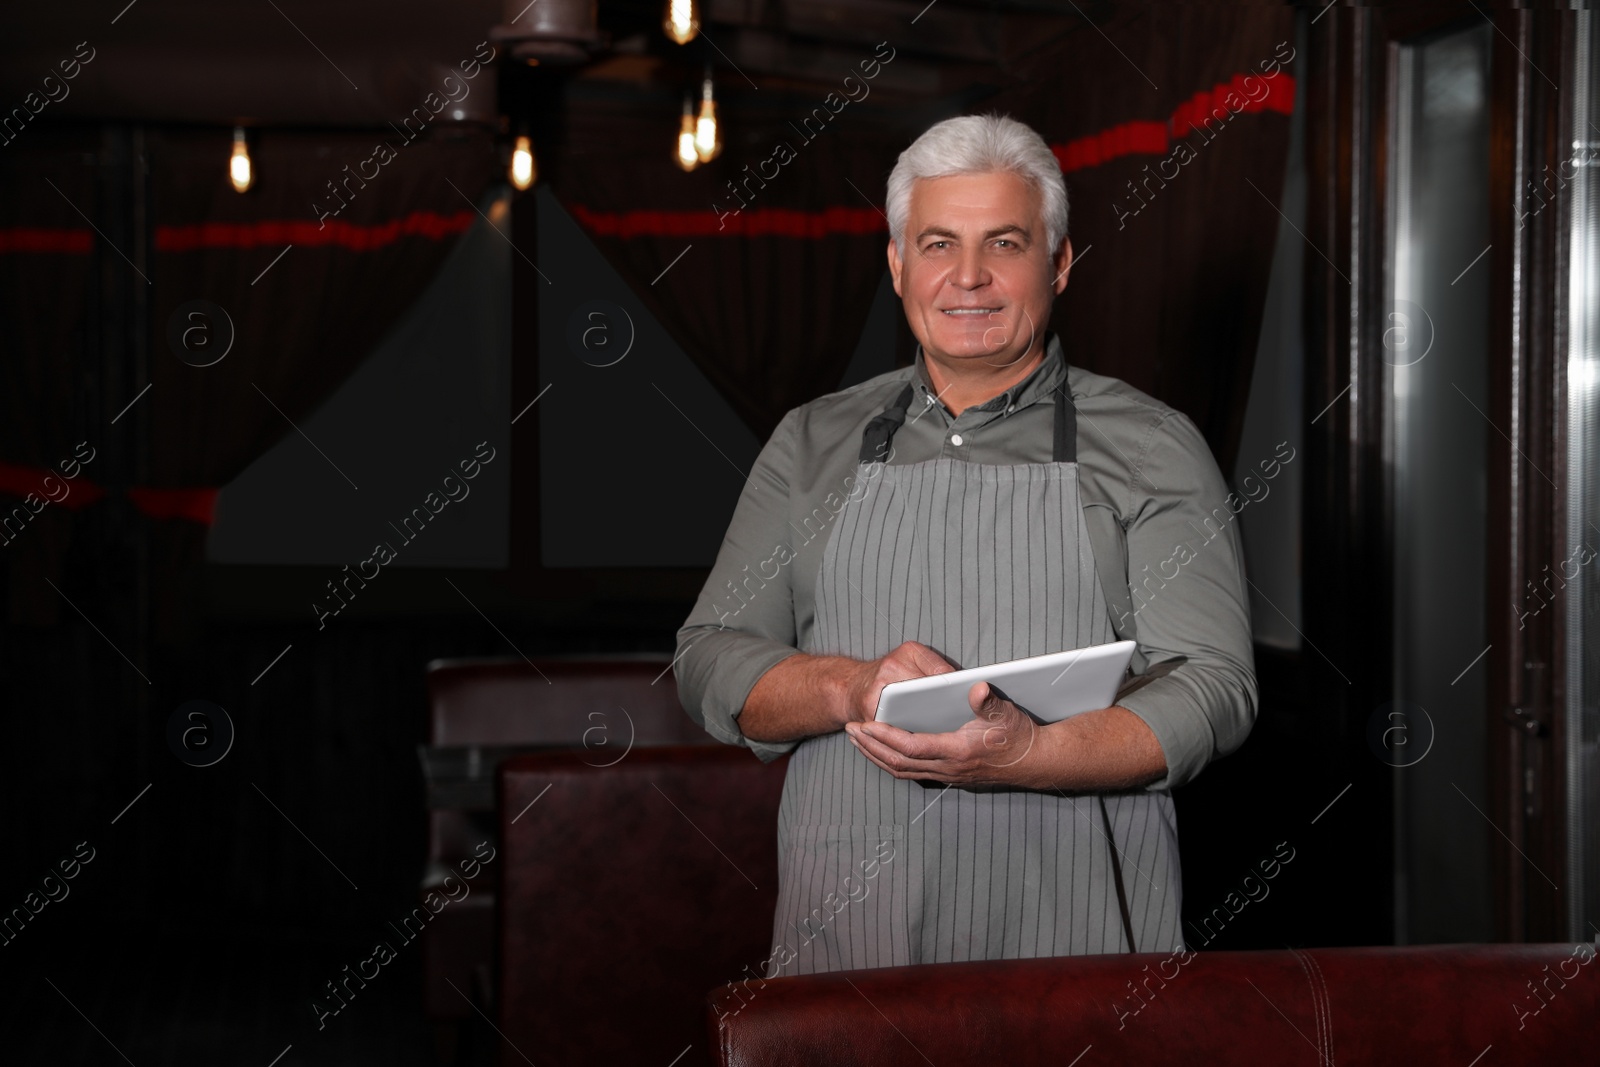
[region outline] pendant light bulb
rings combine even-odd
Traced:
[[[708,162],[720,155],[722,148],[722,139],[713,96],[713,84],[709,73],[703,81],[701,102],[694,137],[696,153],[700,162]]]
[[[680,124],[674,161],[684,171],[692,171],[699,163],[699,157],[696,146],[696,134],[697,122],[691,97],[686,94]]]
[[[525,191],[532,185],[538,174],[530,137],[526,135],[518,135],[515,141],[509,173],[512,184],[518,191]]]
[[[667,36],[677,44],[684,45],[694,39],[698,34],[700,26],[700,6],[697,0],[667,0],[663,21],[663,28]]]
[[[249,155],[245,132],[242,127],[234,127],[233,142],[229,166],[229,175],[232,186],[239,193],[245,193],[253,183],[253,165]]]

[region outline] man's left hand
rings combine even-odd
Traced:
[[[1031,786],[1031,772],[1039,761],[1027,758],[1041,741],[1041,727],[1015,704],[998,696],[985,681],[973,684],[967,696],[975,718],[954,731],[933,734],[912,732],[881,722],[862,722],[846,724],[847,737],[867,758],[897,778],[930,780],[961,786],[995,785],[1008,786]]]

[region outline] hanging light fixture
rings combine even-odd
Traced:
[[[537,65],[567,66],[586,63],[606,46],[609,37],[597,26],[599,0],[501,0],[504,22],[489,30],[489,42],[508,51],[510,59]]]
[[[667,0],[663,21],[663,28],[667,36],[679,45],[687,44],[698,35],[700,24],[699,3],[695,0]]]
[[[713,93],[713,86],[711,74],[708,68],[702,87],[702,97],[694,137],[696,154],[700,162],[708,162],[720,155],[722,148],[722,141]]]
[[[675,155],[675,163],[684,171],[691,171],[700,163],[695,140],[697,125],[692,98],[687,92],[685,95]]]
[[[229,166],[229,175],[232,186],[239,193],[245,193],[253,184],[253,166],[248,150],[244,127],[234,127],[233,142]]]
[[[518,191],[525,191],[533,184],[537,177],[537,168],[530,137],[524,133],[515,138],[509,173],[511,182]]]

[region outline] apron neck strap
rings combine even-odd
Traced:
[[[1055,462],[1076,462],[1076,440],[1077,418],[1076,409],[1070,395],[1070,388],[1064,377],[1062,383],[1054,390],[1055,402],[1053,457]]]
[[[894,435],[903,423],[914,394],[913,386],[908,383],[892,403],[868,422],[863,432],[858,462],[886,462]],[[1068,385],[1065,380],[1055,390],[1053,462],[1076,462],[1076,431],[1077,417],[1075,405],[1071,399]]]
[[[913,386],[908,383],[894,401],[879,414],[868,422],[863,432],[859,463],[886,462],[893,436],[903,423],[914,394]]]

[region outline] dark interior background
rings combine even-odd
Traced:
[[[71,891],[3,949],[9,1023],[27,1059],[100,1062],[107,1037],[136,1063],[212,1058],[290,1062],[429,1062],[413,954],[358,1004],[335,1036],[317,1034],[305,1002],[411,903],[422,861],[423,667],[439,657],[670,651],[757,450],[786,408],[908,361],[909,339],[883,267],[882,184],[898,150],[935,119],[995,107],[1027,120],[1064,152],[1080,266],[1055,312],[1071,360],[1145,388],[1196,418],[1226,472],[1245,471],[1301,425],[1305,167],[1298,63],[1287,60],[1269,105],[1242,113],[1135,217],[1123,219],[1129,186],[1160,153],[1125,146],[1288,46],[1304,53],[1309,13],[1284,6],[1224,9],[1101,3],[906,3],[708,6],[717,48],[676,49],[660,37],[658,3],[600,3],[607,46],[584,68],[485,67],[462,114],[406,147],[339,217],[357,237],[324,241],[312,207],[335,175],[510,14],[494,2],[224,6],[182,0],[8,11],[0,37],[0,100],[21,100],[44,70],[86,38],[97,51],[77,82],[0,151],[0,455],[13,488],[87,439],[99,453],[83,475],[104,493],[47,508],[3,552],[6,854],[0,900],[8,908],[81,841],[96,851]],[[1300,468],[1292,466],[1272,497],[1242,519],[1256,601],[1261,713],[1248,744],[1178,793],[1188,918],[1198,921],[1285,841],[1298,858],[1206,948],[1385,943],[1391,939],[1388,798],[1359,722],[1325,714],[1300,667]],[[884,39],[898,50],[865,101],[851,104],[752,209],[835,219],[821,236],[714,235],[703,217],[729,181]],[[323,626],[326,586],[484,440],[497,451],[471,492]],[[686,176],[669,162],[679,108],[712,64],[728,142],[719,161]],[[206,769],[183,765],[168,748],[169,717],[194,698],[222,705],[237,731],[227,758]],[[194,299],[227,309],[235,347],[214,367],[186,365],[167,341],[172,318]],[[616,365],[595,367],[572,348],[570,327],[596,303],[624,311],[633,349]],[[234,124],[249,127],[259,186],[242,198],[227,187],[225,165]],[[510,135],[533,131],[542,179],[518,193],[503,178]],[[407,218],[409,228],[380,246],[371,233]],[[617,219],[652,212],[632,234]]]

